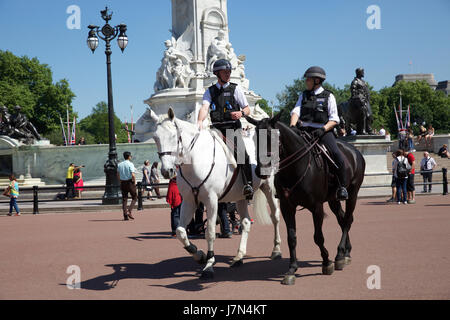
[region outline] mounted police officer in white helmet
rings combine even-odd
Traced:
[[[337,109],[336,100],[333,94],[329,91],[323,88],[322,84],[326,78],[326,72],[320,67],[314,66],[307,69],[304,75],[307,90],[303,91],[291,113],[290,125],[295,127],[300,119],[299,128],[310,132],[314,138],[320,138],[320,142],[325,145],[333,159],[339,168],[335,172],[338,181],[337,200],[344,200],[348,199],[348,194],[346,188],[348,184],[346,173],[347,164],[341,151],[336,144],[336,139],[333,133],[333,128],[339,124],[340,120]]]
[[[211,118],[212,126],[220,131],[225,137],[227,128],[235,130],[242,128],[240,118],[250,114],[250,109],[246,98],[241,88],[236,84],[230,82],[232,67],[230,61],[223,59],[219,59],[214,63],[213,70],[219,81],[207,89],[204,94],[203,99],[203,104],[199,112],[197,122],[200,130],[202,127],[202,123],[209,113]],[[241,168],[243,172],[242,176],[244,185],[243,194],[247,199],[251,199],[253,195],[252,180],[252,171],[247,152],[245,150],[245,164],[238,164]],[[235,148],[234,153],[236,159],[237,157],[237,145],[245,146],[240,132],[235,135]]]

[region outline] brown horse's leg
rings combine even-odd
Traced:
[[[331,209],[335,215],[342,232],[341,239],[338,245],[337,250],[337,254],[335,258],[335,270],[342,270],[345,265],[345,257],[346,247],[348,236],[348,232],[346,232],[345,223],[344,218],[345,220],[345,213],[342,209],[341,202],[336,200],[328,202]]]
[[[322,267],[322,273],[326,275],[331,275],[334,270],[334,263],[329,260],[329,254],[327,250],[324,245],[324,238],[322,228],[324,215],[323,204],[321,203],[316,206],[316,207],[313,213],[314,231],[314,241],[318,246],[321,252],[322,260],[323,258]]]
[[[350,264],[351,260],[350,251],[351,253],[352,247],[350,242],[349,233],[350,229],[353,222],[353,213],[356,206],[357,198],[357,193],[359,188],[350,188],[349,194],[349,198],[346,202],[346,207],[344,219],[344,225],[347,235],[346,239],[345,252],[345,262],[346,264]]]
[[[290,258],[289,269],[281,283],[287,285],[291,285],[295,284],[295,273],[298,268],[296,254],[297,237],[296,236],[296,219],[295,221],[296,208],[289,204],[287,199],[284,198],[280,200],[280,206],[283,217],[286,224],[288,238],[288,245],[290,253]]]

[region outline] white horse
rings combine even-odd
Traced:
[[[241,218],[242,234],[238,251],[231,264],[232,267],[241,265],[246,254],[247,241],[250,230],[251,223],[247,207],[248,203],[242,194],[243,183],[241,178],[236,179],[230,190],[229,186],[236,168],[230,161],[230,153],[209,130],[199,130],[194,124],[175,118],[173,110],[169,108],[168,117],[164,115],[159,118],[151,109],[150,116],[157,123],[154,138],[162,164],[161,173],[166,179],[177,175],[177,184],[183,199],[180,216],[180,224],[176,231],[178,239],[199,264],[206,264],[202,271],[201,279],[210,278],[214,275],[213,267],[215,263],[214,252],[214,245],[218,202],[236,202],[238,212]],[[275,196],[275,189],[273,183],[273,173],[269,178],[262,180],[254,175],[253,184],[255,190],[254,199],[254,211],[256,221],[263,224],[273,223],[275,235],[271,259],[281,258],[281,243],[279,230],[280,214],[279,203]],[[196,246],[190,242],[185,229],[192,219],[199,201],[205,205],[207,212],[207,228],[205,237],[208,245],[208,252],[206,256],[202,250],[198,250]],[[267,200],[271,209],[270,220],[267,210]],[[253,173],[256,165],[252,165]]]

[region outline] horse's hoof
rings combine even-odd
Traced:
[[[203,280],[213,279],[214,277],[214,273],[212,269],[206,269],[208,270],[203,270],[201,274],[200,279]]]
[[[230,266],[231,268],[235,268],[239,267],[243,265],[243,259],[239,259],[241,260],[234,260],[232,261]]]
[[[335,267],[334,269],[334,264],[335,263],[331,262],[326,266],[322,266],[322,273],[325,275],[329,275],[333,274]]]
[[[282,256],[281,252],[273,252],[270,258],[272,260],[278,260],[282,258]]]
[[[207,261],[205,253],[201,250],[198,250],[193,256],[195,261],[199,264],[206,264]]]
[[[294,285],[295,283],[295,275],[285,275],[285,276],[281,282],[281,284],[286,285]]]
[[[335,263],[335,270],[343,270],[346,264],[345,261],[345,259],[340,259],[342,260],[336,260]]]
[[[351,264],[352,258],[350,257],[345,257],[345,263],[346,265],[350,265]]]

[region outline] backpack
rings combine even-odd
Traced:
[[[400,160],[397,165],[397,177],[400,178],[406,178],[408,175],[410,170],[408,169],[406,164],[404,160],[406,158],[403,158],[401,162]]]

